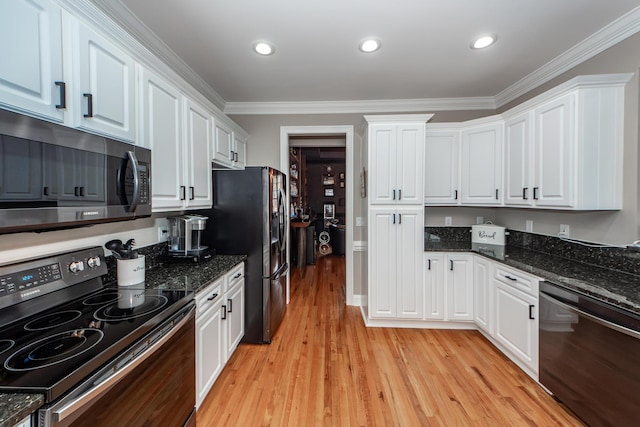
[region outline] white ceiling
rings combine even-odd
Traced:
[[[640,0],[272,0],[188,0],[159,2],[155,0],[118,0],[127,7],[194,71],[229,103],[371,100],[495,97],[568,50],[640,5]],[[468,48],[473,37],[488,32],[498,34],[498,42],[484,51]],[[382,48],[374,54],[361,54],[356,46],[366,36],[374,36],[382,40]],[[269,40],[276,45],[276,54],[261,58],[251,50],[252,42],[259,39]]]

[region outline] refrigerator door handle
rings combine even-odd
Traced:
[[[263,276],[263,279],[277,280],[278,279],[284,274],[288,271],[288,263],[284,263],[277,271],[270,276]]]

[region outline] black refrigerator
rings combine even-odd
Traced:
[[[286,309],[286,279],[288,268],[286,260],[286,176],[277,170],[269,167],[248,167],[244,170],[218,170],[212,172],[213,186],[213,208],[209,210],[201,210],[196,213],[209,217],[206,228],[202,237],[204,245],[215,248],[217,254],[246,254],[245,291],[245,331],[243,341],[253,343],[270,343],[282,320]]]

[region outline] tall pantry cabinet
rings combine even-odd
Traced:
[[[424,310],[422,292],[422,274],[424,214],[424,166],[425,125],[432,115],[378,115],[365,117],[367,124],[367,174],[366,192],[368,212],[368,319],[373,320],[422,319]]]

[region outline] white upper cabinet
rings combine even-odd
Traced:
[[[230,125],[218,119],[215,124],[214,136],[212,154],[212,160],[214,164],[214,168],[233,169],[244,169],[246,162],[246,140],[242,138],[233,131]]]
[[[369,123],[368,136],[369,166],[373,172],[369,174],[369,195],[371,204],[424,204],[424,157],[425,123],[432,116],[426,115],[408,116],[364,116]]]
[[[533,189],[532,178],[533,166],[532,162],[533,156],[533,111],[528,111],[510,119],[505,122],[505,142],[504,147],[505,163],[504,167],[505,173],[504,204],[511,206],[531,206],[533,199]]]
[[[424,203],[428,205],[455,205],[460,203],[459,175],[460,163],[460,133],[459,129],[444,130],[430,127],[434,125],[427,125],[425,144],[424,174],[425,178],[424,185],[425,190]]]
[[[186,154],[186,162],[184,166],[185,171],[183,181],[188,188],[185,207],[191,208],[212,207],[212,192],[210,150],[212,144],[213,116],[206,110],[186,97],[185,102],[185,132],[184,139]]]
[[[465,126],[462,132],[462,181],[461,190],[462,204],[471,205],[483,205],[498,206],[502,204],[502,147],[503,123],[500,118],[493,118],[487,123],[481,123]]]
[[[75,90],[73,92],[78,111],[74,112],[74,125],[91,131],[131,142],[135,141],[135,76],[134,61],[132,57],[117,47],[110,41],[76,20],[73,24]]]
[[[44,0],[12,0],[0,2],[0,37],[2,41],[0,48],[0,55],[2,63],[0,67],[0,103],[5,108],[15,111],[58,122],[62,122],[64,118],[64,107],[66,95],[65,84],[63,79],[61,10],[55,3]]]

